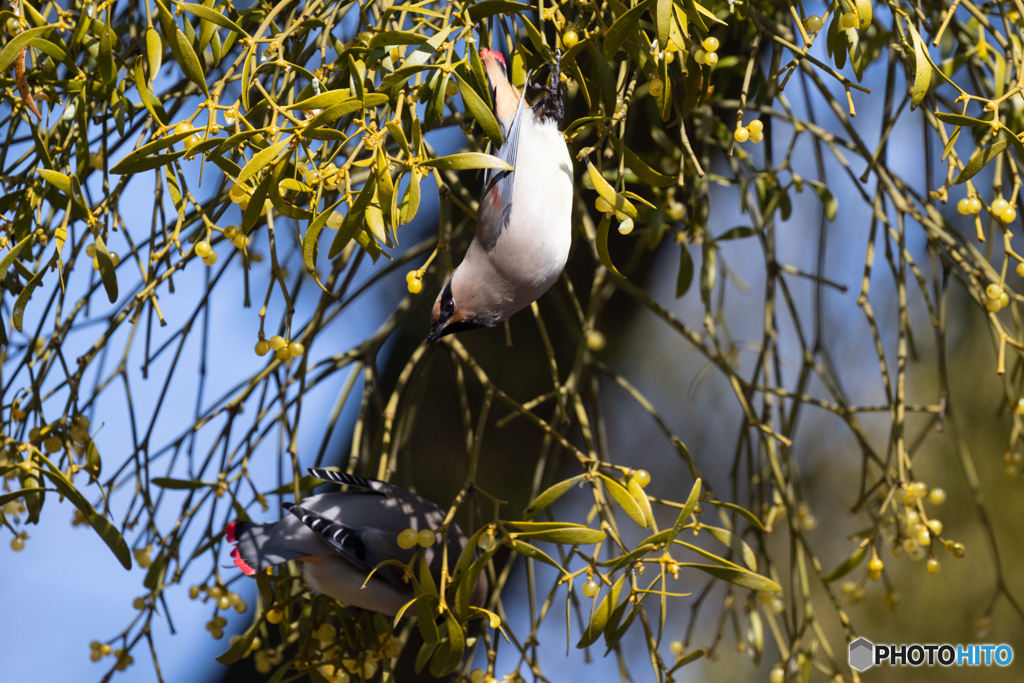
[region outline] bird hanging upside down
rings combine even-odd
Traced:
[[[537,300],[556,281],[565,266],[571,242],[571,213],[573,193],[573,168],[565,140],[558,127],[563,115],[559,60],[553,66],[544,97],[531,109],[526,106],[525,99],[506,79],[504,57],[499,53],[485,49],[480,52],[495,94],[495,108],[504,139],[496,155],[513,167],[512,171],[489,169],[485,174],[476,232],[464,260],[452,274],[434,304],[428,344],[455,332],[493,326]]]
[[[237,521],[227,525],[225,536],[228,542],[237,546],[230,553],[237,565],[247,576],[292,559],[305,562],[304,576],[310,589],[336,599],[344,605],[358,607],[392,616],[415,595],[400,566],[390,565],[381,566],[368,581],[369,573],[384,560],[399,560],[407,565],[414,557],[414,547],[400,547],[398,537],[404,530],[432,531],[442,525],[446,515],[436,505],[413,493],[385,482],[322,469],[311,469],[308,473],[319,479],[347,485],[350,490],[312,496],[288,508],[290,514],[278,522],[259,524]],[[448,565],[453,567],[468,539],[455,523],[448,528]],[[421,548],[436,584],[440,583],[442,564],[442,548],[438,545]],[[471,605],[483,605],[487,590],[486,573],[481,573],[470,597]]]

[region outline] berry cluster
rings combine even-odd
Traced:
[[[1004,224],[1008,224],[1012,222],[1016,219],[1016,211],[1009,202],[1000,196],[993,200],[991,207],[991,214]],[[959,203],[958,208],[959,211]]]
[[[118,660],[114,668],[118,671],[123,671],[134,662],[133,657],[121,649],[113,650],[109,644],[94,641],[90,644],[91,652],[90,659],[94,662],[98,662],[104,657],[112,654]]]
[[[420,269],[418,270],[412,270],[407,273],[406,276],[408,291],[413,294],[419,293],[422,289],[422,279],[424,275],[424,271]]]
[[[699,48],[693,52],[693,60],[699,64],[706,65],[713,68],[718,62],[717,50],[719,46],[719,40],[713,37],[707,37],[702,44],[702,49]]]
[[[397,543],[400,548],[404,550],[408,550],[418,545],[424,548],[431,547],[435,541],[435,532],[427,529],[417,532],[413,529],[409,528],[398,534]]]
[[[217,610],[226,610],[232,607],[239,614],[243,613],[247,611],[247,605],[242,597],[218,585],[210,586],[202,585],[204,586],[192,585],[189,590],[189,597],[194,600],[198,599],[202,593],[204,603],[210,600],[214,601]],[[222,624],[219,628],[223,628]]]
[[[734,132],[734,137],[737,142],[745,142],[749,139],[751,142],[758,143],[762,141],[763,137],[763,124],[759,119],[755,119],[746,126],[738,126]]]
[[[958,202],[957,207],[958,212],[962,215],[967,215],[978,214],[981,210],[982,206],[980,200],[976,197],[971,196],[962,199]]]
[[[298,341],[293,341],[289,342],[279,335],[276,335],[267,340],[260,338],[255,347],[255,353],[260,356],[264,356],[272,349],[279,361],[286,361],[292,358],[300,358],[305,352],[304,345]]]
[[[609,202],[599,195],[595,201],[595,206],[598,211],[602,213],[610,213],[614,211],[616,219],[620,221],[618,228],[620,234],[626,235],[633,231],[634,225],[633,220],[624,213],[616,210]]]
[[[989,312],[997,312],[1009,304],[1009,296],[1002,285],[993,283],[987,286],[985,291],[987,298],[986,307]]]

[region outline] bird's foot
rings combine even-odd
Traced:
[[[544,97],[534,106],[534,110],[537,115],[556,120],[560,122],[564,116],[564,104],[562,95],[560,62],[561,58],[561,51],[556,49],[555,62],[550,67],[550,72],[547,84],[541,83],[530,83],[534,88],[545,91]]]

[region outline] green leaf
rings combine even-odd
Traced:
[[[658,48],[664,50],[669,43],[670,32],[673,19],[673,0],[657,0],[655,16],[657,30]]]
[[[149,69],[149,79],[152,81],[157,75],[162,65],[163,45],[160,35],[155,29],[149,28],[146,33],[147,53],[147,58]]]
[[[186,152],[183,149],[166,154],[157,154],[133,160],[123,159],[114,167],[110,169],[110,173],[121,175],[131,175],[162,167],[167,165],[183,156]]]
[[[708,652],[703,649],[697,649],[678,659],[670,670],[670,673],[705,656]]]
[[[114,553],[117,558],[125,569],[131,569],[132,564],[130,551],[122,536],[110,521],[97,513],[86,499],[71,483],[57,467],[43,456],[39,456],[49,465],[50,469],[42,469],[41,472],[51,480],[62,495],[75,505],[83,514],[90,525]]]
[[[871,0],[856,0],[857,15],[859,20],[859,28],[866,29],[869,25],[870,27],[873,16],[873,10]]]
[[[651,0],[644,0],[620,16],[609,28],[603,44],[603,53],[610,60],[616,53],[629,36],[636,31],[636,25]]]
[[[861,563],[868,553],[868,545],[864,545],[856,549],[852,555],[825,577],[826,582],[833,582],[847,575]]]
[[[608,240],[611,222],[611,214],[604,214],[596,232],[595,245],[600,260],[604,267],[616,274],[621,275],[611,260],[608,248]]]
[[[703,255],[700,282],[701,297],[706,307],[710,307],[710,298],[717,279],[717,251],[710,240],[706,240],[702,246]]]
[[[456,70],[454,74],[459,83],[461,93],[466,109],[480,125],[483,131],[491,141],[496,148],[501,146],[503,140],[500,128],[490,106],[462,76]]]
[[[7,271],[23,249],[30,244],[34,236],[30,233],[6,253],[4,257],[0,261],[0,281],[6,276]]]
[[[676,298],[681,298],[688,290],[692,282],[694,270],[693,262],[688,250],[688,246],[684,241],[681,245],[681,260],[676,285]]]
[[[992,161],[1001,153],[1005,150],[1008,144],[1007,140],[1003,139],[980,151],[975,153],[964,168],[958,175],[954,181],[955,184],[961,184],[972,178],[975,175],[986,165]]]
[[[578,475],[569,479],[560,482],[550,487],[543,492],[528,506],[524,512],[524,520],[529,520],[534,518],[542,511],[551,505],[572,488],[577,485],[585,479],[587,475]]]
[[[667,542],[671,542],[684,528],[698,503],[701,489],[702,481],[698,478],[691,489],[686,502],[683,508],[680,512],[668,538]]]
[[[110,22],[113,9],[111,8],[106,11],[106,21],[105,30],[100,32],[99,51],[97,61],[99,70],[100,82],[105,86],[110,86],[114,81],[117,74],[112,49],[112,32],[110,29]]]
[[[17,58],[20,51],[32,41],[36,37],[53,30],[53,26],[47,26],[37,27],[26,30],[20,33],[9,41],[0,52],[0,74],[5,74]]]
[[[15,329],[21,332],[24,312],[33,292],[41,283],[43,277],[47,269],[46,267],[42,267],[32,277],[19,294],[12,310],[12,322]]]
[[[645,519],[645,528],[654,528],[654,523],[653,512],[648,498],[643,489],[637,481],[635,477],[631,477],[628,482],[627,489],[630,494],[638,505]]]
[[[707,501],[712,505],[735,512],[751,523],[751,525],[761,531],[766,531],[761,521],[751,512],[736,504],[718,501]]]
[[[361,100],[356,98],[345,100],[326,109],[309,121],[306,126],[306,132],[323,125],[328,125],[349,114],[369,107],[381,105],[387,101],[387,95],[371,93]],[[315,101],[315,97],[310,99]]]
[[[638,156],[627,147],[623,148],[625,160],[625,165],[645,184],[656,187],[670,187],[676,185],[679,176],[667,176],[657,172],[647,164]]]
[[[243,214],[242,229],[244,233],[248,235],[256,224],[262,214],[269,191],[270,185],[272,181],[272,174],[267,173],[257,186],[250,198],[249,202]]]
[[[721,580],[753,590],[773,592],[781,591],[781,587],[775,582],[768,578],[744,569],[718,565],[709,565],[680,562],[679,567],[689,567],[701,570],[710,575]]]
[[[757,234],[757,232],[754,228],[743,226],[739,226],[731,229],[714,239],[715,242],[727,241],[728,240],[740,239],[753,236]]]
[[[420,202],[420,175],[414,167],[410,174],[410,182],[403,197],[400,207],[399,218],[396,225],[409,224],[417,214]]]
[[[757,563],[755,554],[749,546],[741,539],[730,531],[725,529],[706,525],[701,525],[700,530],[706,531],[724,545],[728,547],[735,553],[742,558],[744,564],[752,571],[757,571]]]
[[[215,486],[215,484],[194,480],[183,480],[164,477],[151,478],[151,483],[161,488],[176,490],[191,490],[208,486]]]
[[[190,42],[185,35],[180,29],[176,29],[175,38],[182,58],[180,66],[187,77],[200,87],[203,93],[209,98],[209,93],[202,67],[198,57],[195,52]]]
[[[505,170],[515,170],[512,166],[497,157],[484,153],[468,152],[443,157],[439,157],[420,162],[420,166],[432,167],[444,170],[498,169]]]
[[[959,126],[967,126],[971,127],[981,125],[991,125],[991,121],[985,121],[957,114],[941,112],[936,112],[935,115],[940,121]]]
[[[911,110],[916,109],[924,99],[931,84],[932,68],[927,52],[927,48],[912,21],[908,21],[908,27],[912,35],[915,58],[915,73],[912,90]]]
[[[833,195],[825,184],[819,181],[807,181],[812,187],[822,203],[825,216],[830,222],[834,220],[837,213],[837,202]]]
[[[365,210],[372,200],[376,187],[376,179],[375,175],[370,175],[348,212],[333,241],[328,255],[330,259],[335,258],[355,235],[361,227]]]
[[[516,535],[517,541],[521,539],[559,544],[574,545],[587,545],[602,542],[606,537],[605,532],[593,529],[568,526],[556,529],[523,532]]]
[[[6,493],[0,494],[0,506],[1,506],[25,496],[43,493],[49,489],[38,487],[34,487],[30,488],[26,488]]]
[[[279,153],[291,143],[292,135],[262,150],[256,154],[247,162],[236,180],[237,183],[243,183],[260,171],[271,166]]]
[[[324,92],[294,104],[285,107],[286,110],[303,110],[326,109],[345,101],[351,101],[358,104],[357,108],[362,108],[362,101],[354,98],[350,90],[347,88],[344,89],[334,90]]]
[[[374,35],[369,44],[369,49],[383,48],[400,45],[419,45],[427,41],[427,36],[409,31],[398,31],[390,30],[388,31],[383,31]]]
[[[534,546],[521,540],[515,540],[513,550],[523,556],[543,562],[564,572],[566,571],[560,565],[548,555]]]
[[[482,19],[498,14],[508,14],[522,12],[532,12],[535,8],[530,5],[514,2],[510,0],[486,0],[473,4],[468,10],[469,18],[474,22],[478,22]]]
[[[606,628],[612,610],[617,602],[626,577],[625,573],[619,577],[594,611],[586,629],[576,647],[582,649],[596,642]]]
[[[310,223],[303,238],[303,257],[304,263],[309,271],[314,272],[316,265],[316,260],[317,242],[319,234],[326,225],[326,224],[334,209],[344,200],[340,199],[327,208],[313,219]]]
[[[242,636],[231,644],[230,649],[215,659],[220,663],[226,665],[232,664],[242,659],[249,651],[253,641],[259,632],[260,627],[263,622],[261,619],[255,619],[254,621]]]
[[[99,265],[100,275],[110,303],[116,303],[118,296],[118,288],[114,264],[101,236],[97,234],[94,241],[95,251],[95,257]]]
[[[600,477],[609,493],[624,511],[639,525],[644,528],[648,528],[647,520],[642,510],[638,504],[626,489],[618,482],[602,474]]]
[[[236,23],[220,12],[212,8],[201,5],[190,3],[179,3],[179,7],[199,17],[219,26],[235,31],[242,35],[247,36],[249,35]]]

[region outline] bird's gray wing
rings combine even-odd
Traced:
[[[488,251],[493,249],[502,231],[508,223],[511,213],[515,174],[515,170],[485,169],[484,186],[478,217],[477,237]],[[514,168],[516,163],[521,128],[526,109],[525,98],[521,98],[518,107],[505,135],[504,141],[495,155]]]
[[[340,522],[332,521],[317,513],[297,505],[291,505],[288,511],[318,535],[349,562],[368,575],[378,565],[386,559],[391,559],[395,556],[379,529],[354,528]],[[394,567],[384,567],[373,575],[400,589],[406,589],[393,571]],[[394,550],[398,550],[396,539],[392,538],[390,544],[394,546]]]
[[[386,495],[387,484],[378,480],[364,478],[343,472],[338,472],[320,468],[310,468],[308,471],[309,475],[321,480],[345,485],[384,495]]]

